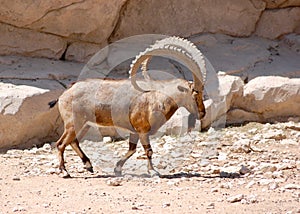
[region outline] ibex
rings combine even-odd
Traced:
[[[79,155],[88,171],[93,172],[93,168],[89,159],[80,148],[79,143],[80,139],[87,131],[87,124],[91,122],[101,126],[112,126],[128,130],[130,132],[129,141],[129,151],[117,163],[114,171],[117,176],[121,176],[123,164],[135,153],[138,141],[139,139],[143,147],[148,160],[148,173],[152,174],[159,174],[154,168],[152,162],[152,150],[148,136],[154,134],[175,112],[180,107],[184,107],[196,118],[200,119],[204,117],[205,113],[205,108],[203,102],[203,82],[206,74],[204,60],[202,55],[198,49],[189,41],[176,37],[171,37],[156,42],[156,43],[137,56],[133,62],[130,71],[130,79],[124,80],[90,79],[78,82],[73,85],[62,94],[57,101],[51,103],[52,108],[58,101],[59,111],[64,123],[64,132],[56,144],[59,156],[59,168],[64,177],[70,177],[65,167],[63,154],[66,146],[71,145],[75,152]],[[158,56],[169,57],[183,63],[193,74],[193,83],[183,79],[162,80],[158,81],[150,80],[136,80],[136,73],[142,63],[144,66],[144,70],[152,56]],[[75,135],[77,130],[81,130],[79,134]]]

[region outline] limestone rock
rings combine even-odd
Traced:
[[[42,18],[46,14],[50,12],[58,11],[63,8],[73,5],[81,1],[82,0],[72,0],[58,1],[54,0],[44,1],[40,1],[39,4],[35,4],[34,0],[24,1],[19,0],[15,1],[9,1],[1,2],[0,15],[1,13],[1,20],[6,23],[20,27],[27,26]]]
[[[263,120],[260,116],[260,115],[250,112],[245,111],[241,109],[232,109],[227,113],[226,122],[228,124],[240,124],[245,122],[254,121],[259,122],[263,122]]]
[[[202,33],[219,33],[239,37],[244,37],[255,35],[273,39],[278,38],[288,33],[299,33],[299,17],[300,4],[298,0],[244,0],[243,2],[236,0],[225,1],[189,0],[183,2],[179,0],[154,1],[130,0],[113,0],[109,1],[101,0],[89,0],[41,1],[37,4],[34,0],[21,1],[21,0],[2,2],[0,10],[0,29],[3,37],[0,43],[0,54],[19,54],[24,56],[45,57],[57,59],[63,56],[66,60],[86,61],[95,53],[97,48],[126,37],[142,34],[153,34],[176,35],[186,37]]]
[[[46,57],[50,58],[59,59],[63,53],[66,47],[66,42],[61,38],[53,35],[40,33],[27,29],[23,29],[0,23],[1,40],[0,41],[0,55],[14,55],[19,54],[24,56],[37,57]]]
[[[266,7],[269,8],[283,8],[287,7],[300,6],[300,1],[296,0],[262,0],[267,3]]]
[[[188,129],[188,118],[190,114],[185,108],[179,108],[175,113],[170,119],[169,121],[168,121],[160,128],[155,136],[159,136],[164,134],[171,135],[181,136],[187,133]],[[200,124],[196,123],[196,127],[195,128],[196,130],[200,130]]]
[[[71,61],[86,62],[96,53],[101,50],[101,45],[93,44],[94,43],[77,42],[73,42],[67,49],[65,59]]]
[[[57,1],[53,0],[49,1],[44,1],[36,4],[34,0],[25,1],[8,2],[3,5],[0,10],[1,17],[0,18],[2,22],[20,27],[32,29],[38,31],[71,38],[77,40],[81,40],[91,42],[101,43],[107,39],[113,30],[118,17],[118,13],[125,1],[126,0],[114,0],[110,1],[102,0],[89,0],[85,1],[77,0]]]
[[[283,120],[289,117],[299,117],[300,113],[299,111],[300,107],[300,79],[291,79],[283,77],[266,76],[264,77],[258,77],[250,81],[244,88],[244,93],[243,97],[236,99],[233,105],[233,111],[230,111],[227,120],[228,123],[237,122],[241,123],[246,122],[252,121],[267,122],[277,120]],[[240,109],[242,110],[235,110]]]
[[[216,1],[207,1],[203,0],[199,1],[190,0],[184,1],[177,0],[157,1],[159,0],[151,1],[134,0],[127,3],[119,22],[119,24],[115,30],[112,38],[115,40],[129,36],[148,33],[156,33],[174,35],[188,36],[204,32],[221,33],[237,36],[248,36],[254,31],[256,22],[258,21],[260,14],[265,7],[265,3],[261,1],[252,1],[246,0],[242,2],[237,0],[227,1],[218,0]]]
[[[275,39],[285,34],[296,32],[294,33],[300,33],[300,7],[296,7],[294,8],[289,8],[277,10],[268,10],[264,11],[258,23],[255,34],[259,36],[271,39]]]
[[[48,90],[41,89],[29,86],[18,86],[6,83],[0,83],[0,138],[0,150],[10,148],[17,147],[22,148],[40,144],[46,141],[53,141],[57,140],[60,134],[60,126],[62,123],[58,114],[58,108],[49,109],[48,102],[52,100],[57,99],[61,91],[53,91],[49,92]]]
[[[231,107],[234,100],[240,97],[242,97],[244,84],[241,78],[234,76],[226,75],[220,72],[217,76],[218,79],[216,84],[207,83],[207,85],[214,85],[216,88],[207,90],[216,90],[212,98],[204,102],[206,109],[206,116],[202,119],[201,124],[201,128],[207,128],[215,121],[218,123],[218,118],[221,124],[215,124],[216,125],[225,125],[227,119],[221,117],[225,117],[227,112]],[[213,94],[213,92],[210,93]]]
[[[237,195],[231,196],[227,198],[227,201],[231,203],[239,202],[240,201],[244,198],[245,198],[245,195],[241,194],[239,194]]]

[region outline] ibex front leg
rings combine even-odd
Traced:
[[[160,174],[159,172],[154,169],[152,161],[152,157],[153,151],[150,144],[149,135],[147,134],[140,134],[140,140],[142,144],[145,151],[146,157],[147,155],[148,163],[148,172],[152,177],[155,176],[159,176]]]
[[[120,159],[117,163],[115,168],[114,169],[115,175],[117,176],[121,176],[122,174],[122,168],[125,163],[136,151],[137,144],[139,137],[137,134],[130,134],[129,141],[129,149],[125,156]]]

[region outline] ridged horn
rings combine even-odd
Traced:
[[[149,48],[142,52],[132,61],[131,65],[130,74],[131,82],[134,88],[142,92],[146,91],[139,87],[136,81],[136,74],[140,66],[142,65],[143,73],[146,73],[147,65],[152,56],[160,56],[170,58],[179,62],[186,66],[193,74],[194,86],[195,91],[202,91],[206,76],[205,60],[202,54],[193,43],[185,39],[177,37],[169,37],[164,39],[160,40],[155,43]]]

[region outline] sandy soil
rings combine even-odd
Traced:
[[[68,179],[63,179],[56,174],[56,150],[50,148],[50,144],[46,144],[41,148],[34,148],[27,150],[10,150],[5,154],[0,154],[0,213],[157,213],[300,213],[300,156],[299,151],[300,123],[288,123],[287,124],[267,125],[257,124],[223,129],[219,132],[223,134],[219,139],[217,158],[208,158],[209,164],[205,164],[202,157],[192,154],[172,173],[166,173],[161,177],[146,177],[139,173],[132,172],[128,168],[124,177],[116,178],[112,175],[103,172],[100,165],[96,165],[94,174],[83,171],[79,158],[70,150],[66,152],[68,168],[72,178]],[[208,138],[209,132],[199,134],[194,150],[203,152],[204,140]],[[237,146],[236,142],[240,142],[246,135],[252,144],[247,148]],[[132,161],[147,163],[134,156]],[[165,158],[159,154],[155,158]]]

